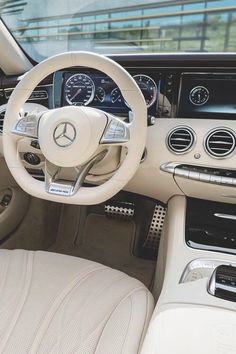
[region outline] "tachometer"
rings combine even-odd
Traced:
[[[85,105],[85,106],[89,104],[93,99],[95,94],[95,86],[93,81],[88,75],[81,73],[80,73],[72,75],[66,82],[64,92],[66,101],[71,105],[79,105],[77,106]]]
[[[136,82],[140,88],[143,94],[148,108],[152,106],[155,102],[157,98],[157,86],[153,79],[146,75],[140,74],[138,75],[136,75],[133,77]]]

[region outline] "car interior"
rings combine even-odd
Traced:
[[[229,50],[231,43],[236,43],[236,8],[231,1],[192,0],[130,1],[126,4],[91,1],[87,3],[65,1],[57,8],[55,1],[42,1],[39,9],[39,1],[15,1],[0,1],[0,41],[1,45],[0,72],[0,353],[13,354],[236,354],[236,72],[236,49]],[[187,29],[190,37],[183,37],[184,45],[195,42],[191,36],[193,17],[203,13],[204,21],[214,15],[219,20],[221,12],[226,22],[227,47],[217,50],[174,50],[165,38],[170,50],[165,50],[162,37],[145,37],[135,20],[150,18],[151,33],[156,33],[151,18],[159,20],[158,33],[163,36],[159,26],[176,29],[173,16],[190,17],[187,28],[181,21],[181,30]],[[103,38],[104,27],[90,27],[82,35],[74,24],[83,20],[96,25],[107,21],[110,26],[108,40]],[[96,46],[109,42],[105,51],[91,48],[88,35],[94,36]],[[69,25],[64,12],[77,5]],[[214,20],[215,40],[223,45]],[[122,28],[125,15],[135,23]],[[181,6],[181,12],[172,12],[168,6]],[[63,50],[65,36],[71,46]],[[116,17],[105,17],[108,8]],[[142,8],[142,15],[128,13]],[[153,42],[158,42],[164,49],[157,50]],[[202,41],[208,36],[205,23]],[[194,35],[199,40],[199,23]],[[141,32],[143,37],[137,41],[134,36]],[[65,26],[71,26],[71,32],[65,34]],[[121,4],[126,12],[120,17]],[[92,10],[96,19],[91,19]]]

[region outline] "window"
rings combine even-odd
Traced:
[[[26,51],[30,55],[37,61],[54,54],[65,51],[83,49],[103,53],[133,53],[156,52],[219,52],[236,51],[236,2],[232,0],[181,0],[176,6],[176,1],[172,0],[147,1],[141,0],[118,0],[114,2],[105,0],[90,0],[82,2],[81,0],[31,0],[25,1],[7,0],[0,0],[0,8],[1,16],[16,39]]]

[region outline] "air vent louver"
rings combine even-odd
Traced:
[[[229,155],[234,151],[235,147],[236,140],[235,133],[232,131],[228,129],[222,128],[218,128],[220,129],[216,129],[208,134],[205,141],[205,147],[207,151],[211,156],[220,158],[225,157]]]
[[[5,109],[1,111],[0,112],[0,134],[2,134],[3,130],[3,126],[5,114],[5,111],[6,113]]]
[[[28,99],[28,101],[35,100],[43,100],[48,98],[48,94],[46,90],[39,90],[37,89],[33,91]],[[5,96],[7,100],[9,99],[13,91],[13,89],[5,89],[4,92],[5,92]]]
[[[184,153],[191,149],[193,145],[194,141],[194,133],[190,128],[186,127],[177,127],[169,132],[167,140],[167,143],[170,150],[178,154]]]

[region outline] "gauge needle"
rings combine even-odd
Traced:
[[[117,97],[113,102],[114,103],[122,96],[120,95],[118,96]]]
[[[71,99],[70,98],[71,101],[81,92],[81,88],[79,88]]]

